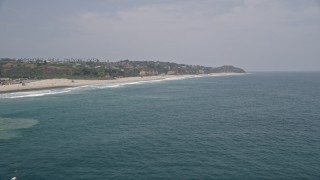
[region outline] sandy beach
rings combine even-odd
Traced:
[[[117,83],[121,83],[136,82],[143,81],[158,80],[167,78],[167,76],[151,76],[147,77],[134,77],[120,78],[112,80],[82,80],[60,79],[48,79],[35,81],[28,83],[27,83],[23,86],[22,84],[0,85],[0,93],[12,92],[19,91],[24,91],[42,89],[47,89],[63,87],[75,87],[89,85],[110,84]]]
[[[163,76],[153,76],[137,77],[133,77],[119,78],[112,80],[82,80],[60,79],[48,79],[35,81],[28,83],[27,83],[23,86],[22,84],[0,85],[0,93],[4,93],[20,91],[25,91],[41,89],[61,88],[66,87],[76,87],[88,85],[110,84],[123,83],[139,82],[144,81],[161,80],[171,78],[179,78],[198,77],[194,75],[165,75]],[[237,74],[231,73],[218,73],[220,74],[198,75],[201,76],[220,76],[235,75]]]

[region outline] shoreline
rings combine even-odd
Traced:
[[[158,80],[162,80],[176,78],[183,78],[202,77],[219,76],[240,75],[245,73],[218,73],[214,74],[210,74],[192,75],[171,75],[155,76],[133,77],[128,77],[110,80],[85,80],[57,79],[48,79],[30,82],[31,83],[26,83],[24,87],[22,84],[2,85],[0,85],[0,94],[4,94],[18,92],[23,92],[40,90],[59,89],[74,87],[78,87],[82,86],[93,85],[114,84],[121,83],[133,83],[138,82]]]
[[[5,91],[1,91],[0,89],[0,95],[3,94],[17,93],[22,92],[40,91],[43,90],[50,90],[59,89],[70,88],[70,86],[58,86],[54,87],[46,87],[40,88],[20,89],[11,90]]]

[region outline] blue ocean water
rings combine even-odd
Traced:
[[[132,84],[115,87],[100,88],[102,87],[55,90],[0,96],[0,180],[10,179],[14,176],[24,180],[53,179],[180,179],[320,179],[320,72],[299,72],[295,73],[255,73],[238,76],[206,77],[138,84]],[[7,98],[25,96],[21,98]]]

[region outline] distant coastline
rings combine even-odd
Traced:
[[[0,93],[46,89],[83,86],[90,85],[121,83],[135,82],[157,80],[162,80],[167,78],[184,77],[211,76],[221,76],[233,74],[242,74],[246,72],[242,69],[230,65],[226,65],[219,67],[208,67],[197,65],[178,64],[170,62],[150,61],[134,61],[124,60],[116,62],[102,61],[98,59],[66,59],[62,60],[58,59],[46,59],[40,58],[26,59],[28,58],[20,59],[0,58]]]
[[[56,59],[45,59],[41,58],[27,59],[20,59],[0,58],[0,78],[9,78],[13,80],[28,80],[51,79],[95,79],[106,80],[127,77],[137,77],[165,75],[194,75],[216,73],[246,73],[243,69],[229,65],[226,65],[218,67],[209,67],[198,65],[177,64],[172,62],[150,61],[133,61],[125,60],[114,62],[104,61],[97,59],[89,59],[85,60],[81,59],[66,59],[62,60]]]

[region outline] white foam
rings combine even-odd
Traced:
[[[57,90],[58,89],[52,90],[37,90],[33,91],[19,92],[10,93],[0,94],[0,99],[7,98],[13,99],[16,98],[33,97],[37,97],[42,96],[55,94],[66,93],[71,91],[74,89],[68,88],[63,88],[65,89],[61,89]]]

